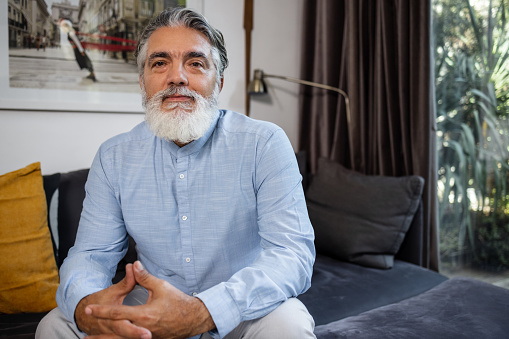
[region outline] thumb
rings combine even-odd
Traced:
[[[136,280],[134,276],[133,268],[133,264],[127,264],[125,268],[126,274],[124,278],[115,285],[114,285],[118,292],[123,295],[126,295],[133,290],[136,285]]]
[[[141,263],[140,261],[136,261],[133,265],[133,267],[134,277],[137,283],[148,290],[152,290],[151,286],[152,287],[154,287],[154,285],[159,279],[152,275],[147,271],[146,271],[144,267]]]

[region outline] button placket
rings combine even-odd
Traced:
[[[176,183],[180,227],[181,235],[182,256],[185,279],[190,291],[196,291],[197,289],[196,274],[193,262],[192,231],[192,217],[189,197],[190,193],[189,191],[190,187],[188,182],[189,178],[189,168],[190,156],[179,156],[174,176]]]

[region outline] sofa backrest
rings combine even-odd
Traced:
[[[69,250],[74,244],[78,227],[85,195],[85,185],[89,170],[85,169],[83,170],[75,171],[62,174],[60,179],[58,203],[58,214],[59,254],[60,266],[67,255]]]
[[[58,203],[57,214],[57,225],[51,225],[56,221],[50,218],[50,213],[48,213],[48,222],[52,231],[52,237],[54,244],[55,256],[58,268],[60,267],[69,250],[74,244],[75,239],[81,214],[83,201],[85,197],[85,185],[89,170],[85,169],[64,173],[59,173],[48,176],[44,176],[44,186],[48,203],[48,212],[51,208],[51,204]],[[53,199],[54,194],[58,194],[58,200]],[[58,237],[54,234],[55,227],[58,231]]]

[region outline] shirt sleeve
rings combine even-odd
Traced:
[[[85,188],[86,194],[75,243],[61,267],[60,272],[60,283],[56,297],[57,304],[64,314],[70,321],[74,321],[74,315],[75,309],[80,300],[86,296],[104,289],[110,286],[118,263],[127,251],[128,243],[127,234],[123,220],[117,192],[115,190],[110,178],[106,174],[107,162],[100,149],[91,167]]]
[[[267,314],[288,298],[297,296],[307,290],[311,284],[312,269],[315,257],[314,234],[308,215],[301,181],[301,177],[294,152],[288,139],[283,131],[278,129],[258,151],[254,182],[257,202],[258,223],[262,251],[253,264],[238,271],[227,281],[219,284],[197,295],[207,307],[216,325],[216,330],[211,333],[214,337],[223,337],[236,327],[240,322],[259,318]]]

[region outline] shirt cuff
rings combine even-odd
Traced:
[[[225,284],[221,283],[205,291],[198,294],[197,297],[202,300],[211,315],[216,327],[216,331],[210,331],[209,334],[214,338],[223,338],[241,323],[241,315],[234,300],[226,289]]]
[[[77,328],[78,328],[76,324],[74,315],[77,306],[80,301],[85,297],[89,295],[99,291],[101,289],[89,289],[87,290],[74,291],[73,293],[68,293],[67,297],[63,297],[64,290],[60,295],[57,291],[57,295],[56,299],[58,306],[66,318]],[[61,284],[58,289],[63,288]]]

